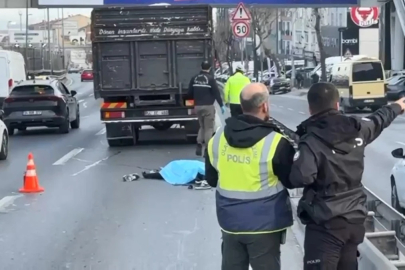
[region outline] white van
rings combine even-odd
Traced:
[[[327,78],[330,73],[334,64],[342,62],[345,58],[346,57],[340,56],[335,56],[331,57],[328,57],[325,59]],[[312,71],[310,74],[311,77],[314,73],[318,73],[317,74],[320,78],[322,73],[320,62]],[[368,56],[362,55],[353,55],[352,60],[355,60],[363,58]]]
[[[24,58],[22,54],[17,52],[4,50],[0,50],[0,108],[1,108],[4,100],[9,94],[11,90],[14,86],[22,81],[26,81],[26,71]]]

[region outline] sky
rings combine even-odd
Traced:
[[[12,9],[6,8],[8,9],[0,9],[0,29],[6,30],[9,22],[13,22],[18,25],[20,24],[20,13],[22,14],[21,18],[22,20],[22,24],[25,25],[26,9]],[[40,22],[43,20],[47,20],[46,13],[47,13],[46,9],[29,9],[29,20],[29,24]],[[64,16],[66,17],[69,15],[78,14],[82,14],[90,17],[91,9],[81,8],[64,8]],[[59,11],[59,17],[62,17],[61,13],[61,9],[52,8],[54,9],[50,9],[50,19],[52,20],[58,18],[58,9]]]

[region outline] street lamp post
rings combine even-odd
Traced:
[[[29,0],[26,0],[26,23],[25,44],[25,56],[27,60],[28,58],[28,32],[29,24],[28,20],[29,16]]]
[[[20,31],[22,31],[22,12],[20,9],[19,11],[18,14],[19,12],[20,22]]]

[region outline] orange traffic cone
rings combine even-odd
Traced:
[[[32,193],[43,192],[44,188],[40,186],[36,172],[36,169],[32,153],[29,153],[28,157],[28,161],[26,171],[24,175],[24,185],[20,190],[19,188],[19,192],[24,193]]]

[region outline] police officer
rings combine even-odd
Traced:
[[[299,125],[297,134],[301,136],[298,146],[298,150],[295,155],[290,177],[291,184],[296,187],[304,187],[304,191],[298,207],[297,213],[303,224],[306,224],[305,243],[304,270],[357,270],[357,247],[363,240],[365,233],[364,222],[367,215],[366,206],[366,198],[361,181],[364,168],[364,157],[365,147],[377,138],[405,108],[405,98],[382,108],[366,118],[361,118],[343,115],[338,111],[339,105],[339,93],[335,86],[329,83],[317,83],[310,87],[307,96],[311,117]]]
[[[244,72],[242,66],[238,66],[234,75],[230,77],[227,81],[225,85],[224,92],[224,102],[229,104],[230,106],[231,116],[234,117],[239,115],[243,113],[241,108],[240,103],[239,97],[242,90],[246,85],[250,83],[250,79],[244,75]]]
[[[254,270],[280,270],[280,245],[284,243],[286,235],[286,229],[293,224],[292,213],[288,192],[284,186],[287,182],[295,151],[291,144],[277,131],[277,127],[269,122],[269,94],[265,85],[260,83],[252,83],[245,86],[240,96],[240,102],[244,114],[235,117],[227,118],[225,127],[220,127],[209,142],[205,155],[206,173],[206,180],[212,187],[216,187],[216,204],[218,221],[222,231],[223,245],[222,270],[248,270],[250,264]]]
[[[214,104],[215,99],[221,108],[222,114],[226,111],[215,79],[209,74],[211,67],[210,62],[204,61],[201,65],[202,69],[200,73],[192,77],[189,84],[188,92],[188,96],[194,99],[195,108],[199,122],[199,126],[200,126],[197,139],[196,155],[201,156],[202,152],[203,143],[207,143],[214,133],[215,119],[215,108]]]

